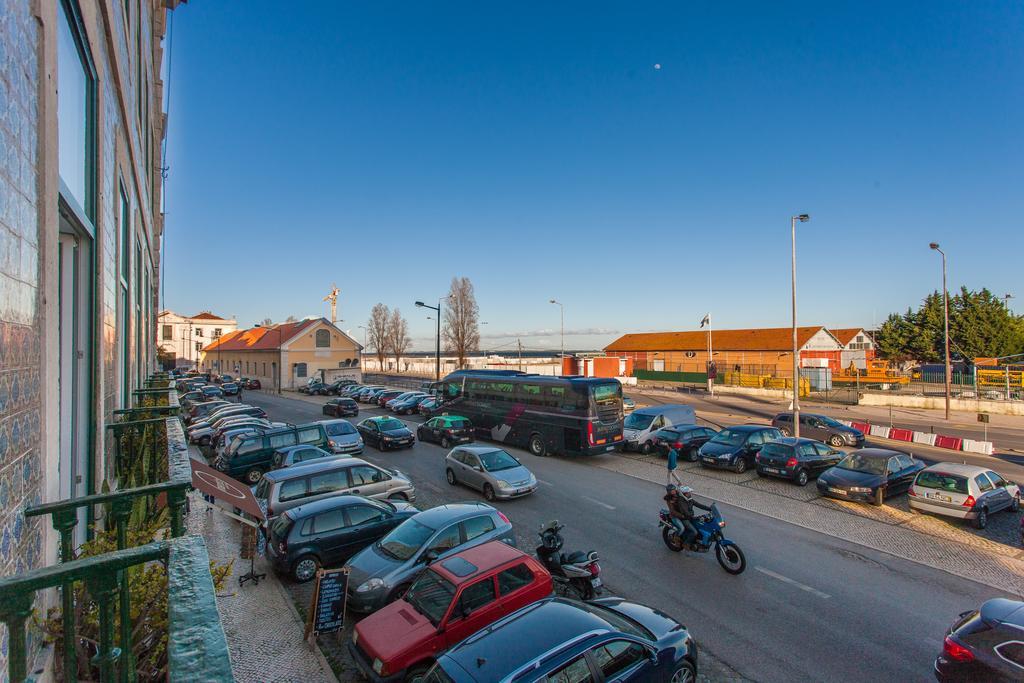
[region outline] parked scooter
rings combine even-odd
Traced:
[[[601,594],[603,585],[600,575],[599,559],[596,551],[575,551],[567,555],[560,552],[563,546],[563,539],[560,533],[564,526],[555,520],[541,525],[538,532],[542,544],[536,548],[536,556],[550,573],[556,585],[571,588],[582,600],[589,600]]]
[[[742,573],[746,566],[745,556],[737,544],[723,537],[722,530],[726,524],[718,510],[717,505],[713,503],[709,514],[692,519],[693,523],[698,532],[698,538],[691,544],[684,544],[683,540],[672,523],[669,510],[661,509],[659,524],[665,544],[674,552],[680,552],[683,548],[696,552],[708,552],[713,545],[717,560],[725,571],[734,575]]]

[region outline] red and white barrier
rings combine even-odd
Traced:
[[[994,448],[992,442],[974,440],[925,432],[921,432],[908,429],[882,426],[859,421],[837,420],[838,422],[858,430],[867,435],[953,450],[976,453],[987,455],[992,455]]]

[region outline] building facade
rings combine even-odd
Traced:
[[[323,317],[278,324],[265,327],[259,326],[227,334],[204,348],[200,356],[200,369],[258,379],[264,389],[296,389],[315,377],[325,380],[347,377],[360,379],[360,358],[362,346]]]
[[[224,318],[205,310],[193,316],[183,316],[169,310],[163,310],[157,316],[157,341],[159,348],[167,358],[172,354],[174,359],[172,367],[192,367],[197,366],[202,349],[219,338],[237,330],[237,320]]]
[[[161,66],[166,20],[177,0],[5,0],[0,3],[0,576],[55,563],[58,544],[54,533],[43,517],[25,518],[20,512],[28,505],[98,492],[111,475],[105,426],[115,409],[129,405],[133,392],[155,367],[155,300],[158,289],[160,236],[162,232],[160,153],[163,131]]]

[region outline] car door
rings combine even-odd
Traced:
[[[484,483],[484,477],[479,459],[475,454],[467,452],[463,454],[462,463],[462,473],[461,480],[476,489],[482,490]]]
[[[1007,489],[1008,483],[998,474],[992,471],[987,471],[985,473],[992,482],[995,488],[994,492],[999,503],[999,509],[1005,509],[1010,507],[1013,501],[1013,497]]]
[[[825,444],[813,444],[818,452],[817,466],[818,468],[817,473],[819,474],[823,471],[837,464],[843,458],[843,453]]]
[[[364,438],[365,442],[379,448],[380,442],[380,434],[376,422],[372,421],[363,422]]]
[[[433,442],[438,441],[438,433],[437,426],[440,418],[433,418],[424,423],[422,433],[426,440]]]
[[[756,456],[764,444],[764,432],[760,431],[756,431],[749,435],[739,456],[743,458],[747,461],[748,466],[753,466],[756,462]]]
[[[348,469],[351,489],[347,492],[373,498],[385,498],[389,487],[390,476],[372,465],[354,465]]]
[[[457,643],[498,619],[501,615],[501,605],[497,598],[494,575],[490,575],[463,586],[453,603],[445,631],[445,641],[449,647]]]
[[[976,508],[986,507],[990,513],[998,510],[998,494],[996,488],[984,472],[975,476],[975,482],[979,489],[980,494],[977,498]]]
[[[801,467],[805,467],[811,475],[815,474],[819,470],[820,464],[820,456],[815,444],[810,442],[799,443],[797,450],[797,457]]]
[[[605,683],[624,683],[628,681],[643,681],[654,680],[657,676],[655,664],[651,662],[649,649],[639,643],[624,639],[614,639],[591,648],[587,655],[592,658],[594,667],[600,671]]]
[[[311,536],[310,541],[316,545],[322,564],[327,567],[334,566],[343,562],[346,556],[345,549],[348,539],[345,516],[343,508],[337,508],[316,514],[312,519]]]
[[[900,491],[908,491],[912,484],[920,468],[916,466],[914,460],[908,455],[903,454],[897,457],[901,467],[900,480]]]
[[[382,536],[390,516],[378,507],[369,505],[355,505],[345,508],[347,520],[345,544],[343,549],[346,559]]]

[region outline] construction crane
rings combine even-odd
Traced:
[[[331,306],[331,320],[332,324],[337,322],[336,310],[337,306],[337,299],[340,292],[335,283],[332,283],[332,290],[328,295],[323,298],[323,301],[329,301]]]

